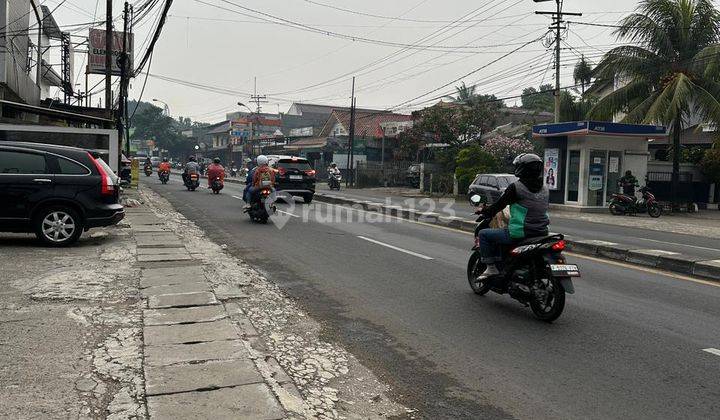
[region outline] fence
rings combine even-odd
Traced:
[[[388,186],[407,186],[411,183],[408,177],[408,169],[413,162],[392,161],[383,163],[375,162],[358,162],[356,170],[357,180],[357,187],[362,188]]]

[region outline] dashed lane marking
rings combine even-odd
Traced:
[[[423,259],[428,260],[433,260],[433,258],[428,256],[411,251],[398,247],[382,242],[369,238],[362,236],[357,236],[357,237],[366,241],[392,249],[401,252]]]
[[[720,349],[712,348],[707,348],[702,350],[705,352],[719,356],[720,356]]]

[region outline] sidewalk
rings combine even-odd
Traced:
[[[84,234],[77,246],[64,249],[41,248],[29,235],[0,234],[0,247],[6,262],[0,274],[0,353],[0,418],[132,418],[181,419],[186,418],[297,419],[382,418],[411,412],[391,400],[389,388],[345,350],[321,338],[322,328],[260,273],[228,254],[222,245],[209,241],[200,229],[172,209],[165,200],[151,192],[130,191],[125,194],[138,206],[126,208],[127,217],[120,225]]]

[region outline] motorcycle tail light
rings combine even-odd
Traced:
[[[270,194],[270,190],[264,189],[266,190],[262,190],[261,194],[264,196],[269,196]]]
[[[511,250],[510,254],[514,256],[518,255],[523,251],[519,248],[515,248]]]
[[[480,238],[477,236],[475,236],[475,240],[474,241],[475,247],[480,247]]]
[[[562,251],[564,250],[566,246],[566,242],[564,240],[560,240],[552,245],[551,248],[552,250],[557,251]]]

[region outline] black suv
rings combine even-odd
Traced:
[[[119,202],[119,191],[118,180],[110,168],[96,153],[77,148],[46,144],[15,142],[0,142],[0,219],[0,232],[34,232],[43,243],[53,246],[65,246],[76,242],[82,233],[91,228],[117,224],[125,215],[123,206]]]
[[[511,174],[479,174],[468,188],[468,198],[474,194],[479,194],[485,199],[487,204],[492,204],[498,200],[507,187],[518,179],[517,177]]]
[[[283,192],[292,196],[299,196],[303,198],[305,202],[309,204],[313,199],[315,191],[316,177],[316,172],[311,166],[307,159],[294,156],[269,156],[270,163],[273,168],[277,170],[276,174],[275,185],[276,191]]]

